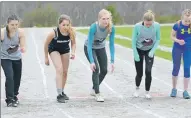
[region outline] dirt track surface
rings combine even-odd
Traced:
[[[56,102],[56,96],[57,96],[55,80],[55,72],[52,62],[49,66],[45,66],[44,61],[43,45],[47,34],[51,29],[39,28],[33,28],[31,29],[26,29],[27,53],[23,55],[23,73],[19,96],[20,104],[17,108],[7,108],[4,99],[5,99],[4,86],[5,79],[3,71],[1,69],[1,114],[2,118],[74,118],[191,118],[191,100],[184,100],[182,97],[183,82],[182,75],[182,69],[180,73],[180,78],[178,82],[178,87],[179,89],[177,98],[170,98],[169,96],[171,89],[171,78],[172,62],[155,57],[155,61],[152,73],[153,77],[151,89],[151,94],[153,98],[147,101],[144,97],[144,88],[145,82],[143,77],[141,85],[141,98],[133,98],[132,95],[135,89],[134,85],[135,69],[131,49],[124,48],[116,45],[115,72],[112,74],[109,67],[107,76],[101,86],[100,90],[105,98],[105,103],[97,103],[93,97],[89,95],[91,86],[92,88],[91,72],[89,68],[89,64],[84,54],[83,47],[85,36],[77,32],[77,46],[76,59],[70,61],[70,65],[68,79],[65,90],[66,93],[71,99],[64,104],[60,104]],[[107,44],[108,60],[110,56]],[[191,84],[189,84],[189,91],[191,95]]]

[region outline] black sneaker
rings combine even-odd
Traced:
[[[62,94],[64,96],[65,100],[69,100],[69,98],[63,91]]]
[[[62,96],[61,94],[57,96],[57,101],[60,103],[65,103],[65,99],[63,95]]]
[[[16,104],[19,104],[19,100],[18,100],[17,96],[14,96],[14,101],[15,99]]]
[[[15,100],[14,99],[12,100],[8,100],[6,101],[7,105],[7,107],[17,107],[18,106]]]

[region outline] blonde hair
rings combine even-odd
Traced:
[[[184,16],[190,17],[191,15],[191,9],[185,9],[182,13],[181,18],[182,20]],[[181,20],[176,21],[178,22],[179,25]],[[190,27],[191,29],[191,25],[190,23]]]
[[[112,32],[112,26],[113,24],[112,20],[112,16],[111,12],[105,9],[102,9],[98,14],[98,20],[102,18],[104,16],[102,15],[109,14],[110,18],[109,20],[110,20],[107,26],[106,27],[106,28],[109,34],[110,33]]]
[[[185,9],[182,13],[182,19],[183,17],[183,16],[187,16],[187,17],[191,16],[191,10],[189,9]]]
[[[143,18],[144,21],[154,21],[155,19],[155,15],[151,10],[147,10],[147,11],[148,12],[144,13]]]
[[[71,40],[75,40],[75,31],[73,27],[72,26],[71,18],[67,15],[63,14],[59,17],[58,22],[58,24],[60,24],[64,21],[62,20],[68,20],[69,22],[69,30],[67,31],[69,34]]]

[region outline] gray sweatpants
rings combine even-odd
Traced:
[[[6,102],[10,101],[12,99],[19,94],[19,89],[21,80],[22,70],[22,62],[21,58],[20,60],[13,60],[5,59],[1,59],[1,65],[4,71],[6,79],[5,82],[5,86],[6,98]]]

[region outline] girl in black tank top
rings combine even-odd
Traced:
[[[58,22],[60,24],[58,24],[59,26],[51,32],[50,33],[47,38],[44,46],[45,58],[45,64],[48,65],[49,65],[49,63],[48,52],[51,59],[56,71],[56,86],[58,95],[57,97],[57,101],[60,103],[65,103],[65,100],[69,100],[69,98],[64,92],[65,85],[67,78],[68,69],[69,65],[70,53],[70,48],[69,44],[71,40],[71,59],[74,59],[75,55],[75,50],[76,46],[75,41],[75,36],[73,28],[71,26],[71,21],[68,15],[61,15]],[[64,34],[69,34],[67,35],[62,35]]]
[[[49,54],[54,51],[56,51],[60,53],[61,55],[67,53],[71,52],[70,51],[69,42],[70,44],[70,36],[68,35],[64,35],[61,33],[59,28],[57,27],[55,30],[54,28],[55,36],[52,40],[49,45]]]

